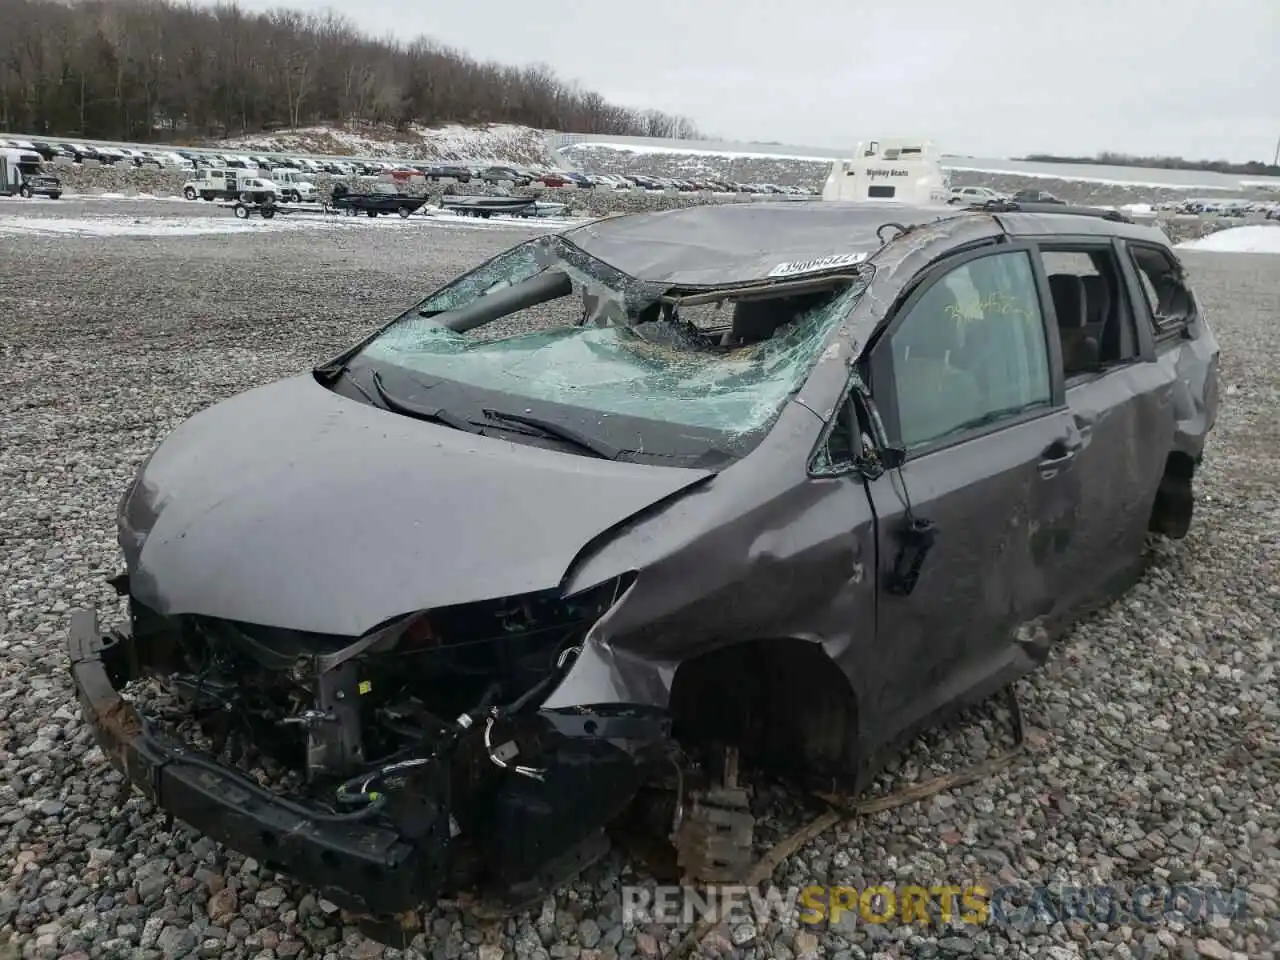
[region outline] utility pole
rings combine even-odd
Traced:
[[[1273,160],[1273,166],[1280,166],[1280,139],[1278,139],[1277,142],[1275,154]]]

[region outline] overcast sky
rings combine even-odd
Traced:
[[[731,138],[837,148],[884,135],[924,135],[946,152],[998,157],[1040,152],[1091,154],[1102,151],[1270,161],[1280,137],[1280,0],[888,0],[879,4],[846,0],[440,0],[241,0],[250,9],[284,6],[339,10],[372,35],[429,36],[481,59],[518,64],[546,62],[563,78],[597,90],[617,102],[687,115],[705,132]]]

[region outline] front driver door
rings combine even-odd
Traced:
[[[1076,510],[1078,489],[1072,463],[1081,440],[1064,401],[1058,342],[1046,321],[1047,281],[1028,244],[1001,244],[949,258],[930,270],[895,315],[870,354],[870,389],[890,439],[906,449],[906,464],[870,482],[868,490],[878,522],[877,671],[874,700],[861,714],[876,717],[886,738],[926,721],[935,710],[962,695],[985,696],[1001,686],[1028,663],[1016,638],[1029,634],[1028,622],[1048,611],[1058,585],[1055,561]],[[901,533],[911,523],[931,525],[933,540],[922,561],[913,588],[900,565],[914,555]]]

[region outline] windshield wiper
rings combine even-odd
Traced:
[[[510,422],[532,428],[547,437],[562,440],[604,459],[617,460],[624,451],[604,441],[568,426],[539,418],[489,409],[485,409],[482,414],[490,420]]]
[[[340,364],[333,366],[316,368],[314,372],[320,375],[326,382],[326,386],[333,386],[344,377],[348,379],[355,390],[373,405],[377,405],[375,399],[360,383],[346,366]]]
[[[396,412],[419,419],[435,422],[466,432],[480,434],[484,431],[480,425],[440,407],[426,407],[393,397],[386,391],[379,373],[374,371],[371,378],[380,398],[387,407]]]

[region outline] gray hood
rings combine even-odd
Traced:
[[[193,417],[167,438],[144,467],[121,512],[121,544],[130,568],[132,590],[138,600],[164,614],[193,613],[303,631],[355,636],[392,617],[412,611],[555,588],[585,544],[636,513],[709,475],[710,471],[618,463],[483,437],[388,412],[333,394],[307,374],[240,394]]]

